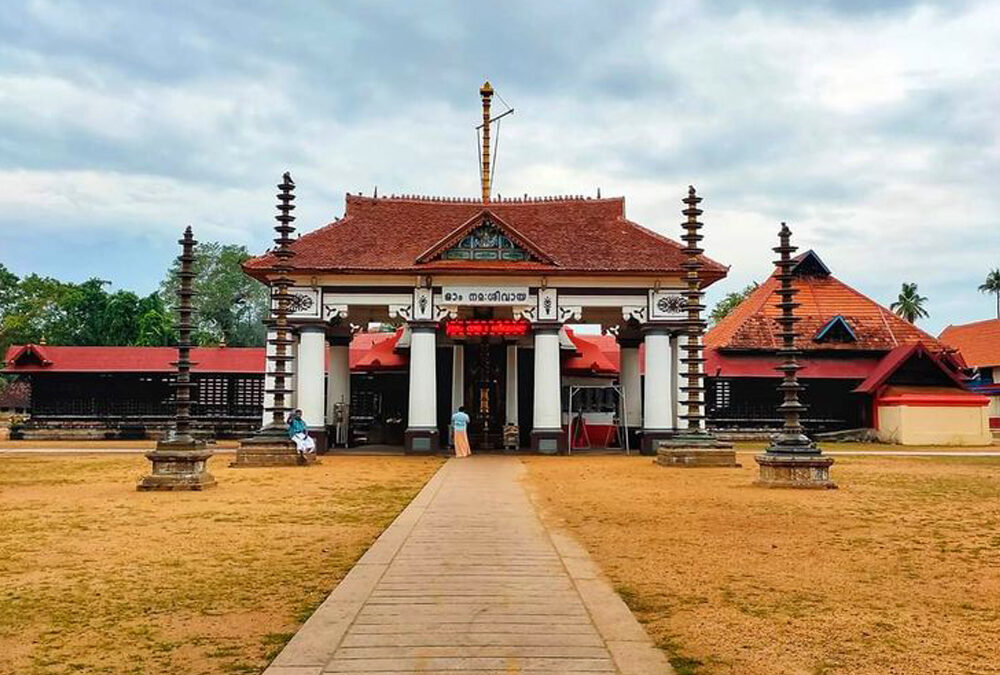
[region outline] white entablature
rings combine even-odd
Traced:
[[[289,290],[292,296],[290,320],[335,322],[349,317],[352,308],[384,307],[389,317],[410,321],[437,321],[457,317],[463,309],[490,307],[510,312],[514,318],[523,318],[533,323],[548,322],[564,323],[582,320],[585,310],[611,311],[625,321],[632,320],[642,323],[675,323],[686,319],[686,300],[677,281],[667,287],[657,280],[655,286],[625,285],[620,278],[612,285],[605,285],[603,278],[576,279],[572,285],[549,285],[544,279],[534,286],[517,280],[513,283],[496,282],[486,284],[480,279],[474,284],[428,284],[428,279],[417,279],[424,285],[404,285],[295,286]]]

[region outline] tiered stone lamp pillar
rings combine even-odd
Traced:
[[[704,252],[700,246],[703,236],[699,231],[703,225],[697,218],[704,212],[697,206],[703,199],[697,196],[694,186],[689,188],[688,196],[683,200],[686,207],[682,212],[686,217],[683,234],[685,261],[681,266],[686,272],[685,277],[687,288],[685,292],[687,316],[683,344],[675,343],[675,347],[683,350],[685,354],[680,360],[685,366],[684,385],[679,388],[685,396],[681,403],[685,412],[680,415],[681,427],[676,435],[659,443],[656,462],[662,466],[691,467],[739,467],[731,445],[720,441],[706,430],[704,410],[704,362],[702,337],[706,326],[701,314],[703,310],[700,272],[702,265],[699,256]],[[647,355],[647,374],[649,368]]]
[[[139,481],[137,489],[141,491],[196,491],[214,487],[217,481],[207,470],[207,461],[213,454],[203,441],[195,439],[191,433],[191,391],[193,386],[190,377],[191,363],[190,358],[192,323],[192,298],[194,294],[192,288],[195,239],[189,226],[180,241],[181,247],[178,299],[179,307],[178,339],[174,404],[175,404],[174,422],[171,430],[166,437],[158,441],[155,449],[145,455],[152,462],[152,472]]]
[[[272,403],[270,408],[271,420],[252,437],[241,440],[233,467],[301,465],[315,462],[315,454],[300,455],[288,435],[287,417],[290,411],[287,401],[292,392],[288,382],[294,357],[291,353],[292,337],[288,320],[290,295],[289,288],[294,284],[287,274],[292,270],[289,262],[295,253],[290,249],[294,206],[294,182],[287,171],[278,187],[278,209],[274,255],[278,262],[273,267],[277,275],[272,281],[273,338],[270,330],[268,341],[274,348],[267,350],[268,379],[273,386],[265,391]],[[324,411],[320,410],[317,422],[321,422]]]
[[[794,309],[800,305],[793,300],[797,290],[793,288],[792,255],[798,248],[790,244],[791,232],[783,222],[779,235],[780,245],[773,250],[781,256],[775,263],[779,269],[778,279],[781,285],[779,289],[781,317],[777,320],[781,327],[782,346],[779,351],[785,362],[778,368],[785,375],[777,390],[783,393],[783,401],[778,408],[784,418],[783,431],[776,436],[763,454],[754,457],[759,466],[759,477],[755,484],[764,487],[830,489],[838,487],[830,480],[830,468],[834,459],[822,455],[821,451],[804,432],[799,418],[806,407],[800,403],[798,396],[803,387],[797,380],[797,371],[801,368],[796,359],[799,351],[795,346],[795,323],[800,320],[794,316]]]

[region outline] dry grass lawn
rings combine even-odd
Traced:
[[[0,674],[127,673],[144,674],[259,673],[376,537],[419,490],[440,464],[440,460],[403,457],[327,457],[311,468],[229,469],[230,455],[216,455],[209,464],[220,486],[204,493],[137,493],[133,486],[149,465],[142,455],[10,456],[0,456]]]
[[[547,517],[570,529],[584,542],[659,644],[667,650],[679,674],[852,674],[1000,673],[1000,458],[837,457],[832,473],[842,489],[825,492],[767,490],[750,486],[757,472],[751,453],[740,452],[743,469],[666,469],[653,465],[649,458],[597,457],[526,457],[530,484]]]

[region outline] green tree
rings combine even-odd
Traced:
[[[756,282],[753,282],[740,291],[729,293],[716,304],[711,311],[709,316],[711,324],[716,324],[729,314],[753,292],[760,285]]]
[[[264,320],[267,314],[268,292],[265,286],[244,274],[241,265],[251,257],[245,246],[205,242],[195,248],[194,272],[195,310],[195,338],[198,344],[207,345],[217,344],[223,340],[230,346],[263,346],[265,338]],[[176,294],[179,283],[179,263],[175,260],[161,286],[161,295],[172,312],[176,312]]]
[[[917,284],[904,282],[900,292],[896,301],[890,305],[890,309],[898,315],[913,324],[919,318],[925,318],[929,316],[928,312],[924,308],[924,304],[927,300],[927,298],[918,294],[917,289]]]
[[[93,346],[91,345],[128,344],[114,339],[106,333],[109,296],[105,288],[111,282],[93,278],[79,284],[66,284],[64,293],[59,302],[61,311],[59,317],[50,323],[46,336],[50,343],[55,344]]]
[[[978,286],[978,290],[983,293],[995,294],[996,298],[996,306],[997,318],[1000,319],[1000,268],[990,270],[984,283]]]
[[[4,268],[0,284],[4,285],[3,298],[0,302],[0,347],[5,351],[7,346],[20,343],[37,342],[54,334],[58,334],[65,328],[66,316],[64,305],[73,285],[60,282],[54,279],[33,274],[19,280]]]
[[[142,346],[170,346],[176,342],[176,336],[171,315],[164,303],[160,294],[155,292],[139,301],[136,344]]]

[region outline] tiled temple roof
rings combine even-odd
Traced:
[[[382,198],[347,195],[345,217],[298,238],[291,246],[296,254],[291,260],[294,271],[311,273],[410,272],[414,273],[499,271],[556,274],[680,274],[684,256],[679,243],[626,219],[624,197],[597,199],[573,197],[523,199],[501,199],[485,204],[477,200],[402,196]],[[512,239],[526,242],[538,254],[534,259],[517,261],[443,260],[427,255],[449,240],[463,225],[490,215],[502,230],[505,224],[512,230]],[[261,278],[276,261],[269,253],[245,263],[247,273]],[[728,268],[710,259],[703,257],[705,286],[725,276]]]

